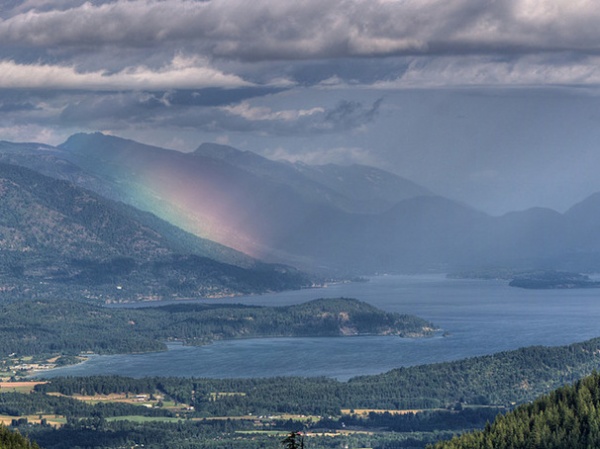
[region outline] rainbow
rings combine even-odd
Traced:
[[[243,225],[244,218],[247,211],[241,210],[238,202],[211,180],[194,174],[192,169],[182,173],[180,164],[172,163],[171,158],[160,158],[161,160],[151,157],[136,161],[135,166],[126,153],[110,161],[109,166],[113,177],[119,180],[126,193],[128,202],[139,208],[153,213],[163,219],[183,229],[200,237],[217,242],[257,258],[264,256],[266,251],[259,235]],[[191,157],[182,153],[180,157]]]

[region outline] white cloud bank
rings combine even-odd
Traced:
[[[244,119],[252,121],[295,121],[303,117],[313,116],[312,115],[325,113],[325,109],[321,107],[317,107],[309,109],[289,110],[274,111],[270,108],[266,107],[252,107],[249,102],[245,101],[233,106],[225,106],[220,109],[232,115],[243,117]]]
[[[382,165],[382,162],[375,157],[372,151],[357,147],[346,147],[324,148],[309,151],[299,152],[291,152],[281,147],[273,149],[264,150],[263,155],[269,159],[278,160],[283,160],[294,163],[298,162],[311,165],[323,165],[331,163],[344,165],[355,164],[359,164],[375,166]]]
[[[168,65],[156,70],[143,66],[129,67],[115,73],[110,73],[105,71],[83,72],[71,66],[44,64],[21,64],[11,60],[0,61],[0,88],[53,89],[112,90],[130,89],[151,90],[183,89],[209,87],[233,88],[252,85],[235,75],[226,74],[195,58],[175,57]]]
[[[456,86],[557,86],[600,86],[600,57],[593,56],[566,61],[546,56],[534,55],[514,59],[473,56],[456,57],[416,58],[410,63],[408,68],[402,75],[395,79],[376,82],[370,87],[385,89],[412,88],[428,88]]]

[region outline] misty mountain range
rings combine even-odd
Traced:
[[[563,214],[549,209],[535,208],[494,217],[436,194],[415,183],[379,169],[360,165],[342,166],[332,164],[320,166],[269,160],[254,153],[216,144],[201,144],[195,152],[183,153],[97,133],[75,135],[57,147],[34,143],[23,144],[0,142],[0,162],[29,168],[19,176],[37,179],[42,175],[63,181],[73,188],[89,190],[118,209],[127,210],[129,215],[144,216],[163,232],[168,227],[170,251],[181,255],[181,250],[235,266],[251,269],[257,259],[294,266],[304,270],[349,273],[449,271],[495,267],[518,269],[557,269],[588,272],[600,270],[600,242],[595,238],[600,227],[600,193],[592,195]],[[63,214],[73,219],[80,212],[76,206]],[[47,216],[49,211],[37,208],[27,212],[33,218],[38,210]],[[130,229],[115,228],[115,232],[136,232]],[[106,249],[106,257],[120,253]],[[54,202],[58,203],[64,195],[57,193]],[[126,242],[129,237],[111,236]],[[59,232],[59,224],[51,228]]]

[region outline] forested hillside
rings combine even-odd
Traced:
[[[22,167],[0,163],[0,288],[5,299],[42,298],[65,298],[107,302],[189,297],[215,297],[268,292],[312,286],[308,276],[289,266],[261,263],[225,247],[197,238],[152,215],[104,198],[65,181],[56,180]],[[205,256],[221,257],[233,263],[225,263]]]
[[[386,409],[394,410],[409,409],[432,409],[459,406],[512,406],[530,401],[554,389],[582,378],[591,373],[600,366],[600,338],[586,342],[554,348],[533,347],[482,357],[478,357],[459,361],[403,368],[379,375],[357,377],[345,382],[324,378],[226,379],[194,379],[172,378],[167,381],[153,380],[155,387],[160,383],[162,389],[180,402],[193,404],[196,410],[212,414],[224,413],[233,409],[260,414],[275,410],[281,412],[317,414],[327,411],[336,415],[343,408]],[[55,391],[67,394],[80,391],[89,394],[119,392],[123,391],[123,383],[98,376],[93,382],[89,379],[53,379],[50,384],[38,387],[42,391]],[[212,390],[227,393],[244,393],[237,395],[224,395],[221,401],[211,401],[209,394]],[[124,385],[138,385],[139,380],[130,380]]]
[[[99,353],[129,353],[162,350],[166,348],[164,341],[177,341],[189,344],[203,344],[215,340],[236,338],[365,335],[423,336],[433,334],[433,324],[414,316],[385,312],[359,300],[339,298],[316,300],[297,305],[282,307],[245,306],[237,304],[177,304],[159,307],[123,309],[103,307],[69,301],[19,301],[0,306],[0,356],[16,353],[20,355],[34,355],[54,353],[71,354],[87,351]]]
[[[511,449],[543,448],[548,449],[587,449],[600,447],[600,374],[595,373],[569,386],[561,388],[526,405],[521,406],[506,415],[499,415],[495,421],[484,430],[463,435],[450,441],[436,444],[433,449],[469,449],[478,448]]]
[[[36,443],[32,443],[26,438],[17,432],[8,429],[2,425],[0,425],[0,449],[40,449]]]

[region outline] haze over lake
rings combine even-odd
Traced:
[[[416,315],[431,321],[442,329],[436,337],[421,339],[404,339],[396,337],[286,338],[273,338],[224,341],[201,347],[171,345],[169,351],[158,353],[106,356],[94,356],[86,363],[39,374],[45,376],[116,374],[135,377],[152,376],[216,377],[325,376],[346,379],[359,375],[380,373],[399,367],[453,360],[534,345],[563,345],[600,336],[600,291],[593,289],[569,290],[526,290],[509,287],[505,281],[453,280],[440,275],[417,276],[380,276],[372,278],[370,282],[334,285],[324,289],[304,290],[226,300],[231,302],[259,305],[290,305],[321,297],[351,297],[363,300],[385,310]]]

